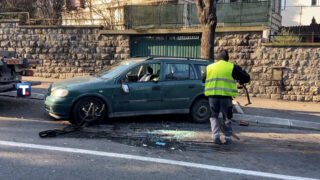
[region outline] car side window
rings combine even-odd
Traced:
[[[195,64],[194,66],[198,75],[198,79],[201,79],[203,74],[207,71],[206,70],[207,65],[199,64]]]
[[[148,64],[143,64],[134,68],[131,70],[126,74],[126,78],[128,82],[141,82],[154,81],[159,79],[160,73],[160,63],[152,63]]]
[[[193,68],[189,64],[185,64],[168,63],[165,67],[165,80],[184,80],[195,79],[195,76]]]

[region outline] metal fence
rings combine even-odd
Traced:
[[[135,29],[147,27],[148,28],[159,28],[182,27],[199,26],[200,23],[197,14],[197,8],[195,4],[178,4],[176,5],[146,6],[135,5],[133,6],[125,6],[125,23],[127,27]],[[244,26],[269,25],[271,17],[271,1],[260,1],[258,2],[253,2],[225,3],[221,3],[217,4],[217,16],[219,25],[226,26]]]
[[[184,11],[184,5],[159,5],[161,6],[156,5],[140,6],[136,5],[134,6],[125,6],[124,8],[125,20],[126,27],[130,29],[133,28],[133,29],[140,28],[159,28],[178,27],[182,27],[184,24],[184,19],[183,15]]]
[[[301,43],[320,43],[320,34],[312,33],[314,34],[300,34],[284,35],[280,34],[274,35],[270,35],[271,42],[283,44],[290,43],[288,44]]]
[[[270,39],[274,40],[274,42],[282,43],[286,43],[290,42],[297,43],[303,42],[310,43],[319,43],[320,41],[320,24],[313,24],[312,25],[304,26],[281,27],[280,31],[271,38]]]
[[[152,28],[156,29],[167,28],[177,28],[199,26],[200,24],[197,13],[197,8],[195,4],[188,4],[176,4],[154,5],[130,5],[122,7],[117,7],[120,9],[122,16],[119,21],[114,21],[111,15],[109,20],[108,17],[102,17],[94,15],[92,17],[87,15],[79,16],[70,16],[62,17],[62,19],[29,19],[29,15],[26,13],[4,13],[0,14],[0,19],[4,18],[8,19],[13,18],[23,19],[22,23],[26,24],[43,25],[101,25],[105,26],[105,21],[108,21],[108,26],[117,27],[109,29],[120,29],[124,28],[131,29],[148,29]],[[272,12],[271,1],[267,0],[266,1],[248,2],[220,3],[217,4],[217,10],[218,26],[263,26],[261,25],[270,26],[272,19]]]
[[[0,20],[3,19],[16,19],[20,20],[20,22],[24,24],[28,24],[30,19],[30,17],[29,12],[0,12]]]

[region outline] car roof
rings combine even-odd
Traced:
[[[157,62],[172,62],[179,63],[184,62],[202,64],[208,64],[213,62],[211,59],[211,61],[207,59],[196,58],[182,57],[164,57],[159,56],[155,57],[145,57],[131,58],[128,60],[139,61]]]

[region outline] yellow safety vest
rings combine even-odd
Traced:
[[[207,67],[206,72],[205,93],[206,96],[219,95],[224,96],[228,96],[237,97],[238,93],[236,83],[233,77],[232,78],[232,73],[234,66],[232,63],[222,60],[219,61],[208,66]]]

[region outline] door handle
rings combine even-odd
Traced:
[[[154,86],[153,85],[152,90],[160,90],[160,86]]]
[[[196,85],[189,85],[188,88],[192,88],[191,89],[196,87],[194,86]]]

